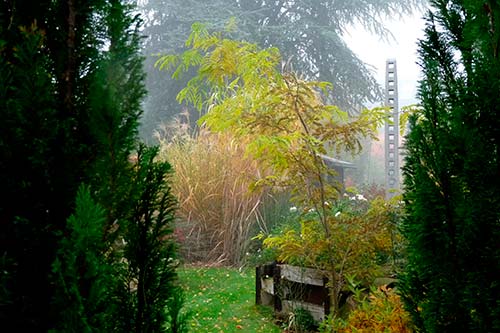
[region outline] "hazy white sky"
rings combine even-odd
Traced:
[[[416,94],[417,82],[420,77],[420,69],[417,63],[417,40],[423,37],[424,22],[422,18],[422,14],[418,13],[401,21],[390,21],[386,22],[386,26],[394,34],[394,39],[389,42],[382,41],[377,37],[359,27],[354,27],[345,36],[345,40],[354,52],[366,63],[375,67],[375,76],[380,84],[385,88],[385,68],[386,60],[390,58],[395,58],[397,62],[399,97],[399,105],[403,106],[416,103]]]

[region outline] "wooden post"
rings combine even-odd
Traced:
[[[324,277],[323,280],[324,296],[323,294],[324,306],[324,313],[325,317],[329,315],[330,313],[330,305],[331,307],[329,291],[328,286],[328,281],[329,281],[327,277]]]
[[[256,288],[255,301],[256,305],[258,305],[262,304],[261,295],[261,291],[262,287],[261,282],[262,270],[262,266],[257,266],[255,272],[255,282]]]
[[[281,290],[280,284],[281,280],[281,270],[279,266],[280,265],[275,264],[273,268],[273,273],[274,293],[274,310],[278,313],[282,311],[282,301],[280,296]]]

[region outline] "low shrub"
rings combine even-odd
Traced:
[[[357,298],[358,307],[349,313],[346,319],[334,318],[329,318],[320,325],[320,333],[371,333],[375,332],[398,333],[411,333],[413,331],[409,314],[405,310],[399,295],[392,289],[384,286],[372,289],[368,298]]]

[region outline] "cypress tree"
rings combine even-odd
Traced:
[[[500,304],[495,295],[500,294],[500,249],[498,245],[500,230],[500,65],[498,50],[500,39],[500,6],[494,1],[460,0],[434,0],[428,13],[425,37],[420,43],[420,59],[423,75],[419,90],[422,107],[410,120],[411,131],[407,137],[404,176],[407,215],[403,224],[404,232],[408,240],[408,262],[401,286],[403,297],[418,329],[423,332],[498,332],[500,328]]]
[[[129,215],[125,221],[126,227],[123,237],[125,245],[123,250],[127,263],[122,295],[129,311],[121,311],[121,318],[118,322],[123,324],[118,331],[129,332],[183,332],[182,327],[178,327],[178,321],[183,321],[179,312],[181,310],[175,300],[182,298],[182,290],[175,284],[177,259],[175,255],[176,248],[172,238],[173,225],[175,214],[176,201],[166,180],[171,172],[171,167],[167,162],[155,162],[158,150],[156,146],[151,148],[140,145],[137,154],[137,160],[134,166],[131,181],[131,192],[129,196],[132,209],[128,210]],[[165,328],[168,322],[169,329]]]
[[[145,93],[143,85],[142,58],[138,53],[140,38],[139,31],[140,19],[132,14],[134,8],[126,0],[72,0],[42,1],[16,0],[0,2],[0,108],[2,119],[0,126],[0,184],[3,190],[0,202],[0,318],[4,329],[19,331],[131,331],[118,322],[123,316],[132,317],[139,312],[138,302],[130,301],[138,296],[131,287],[130,281],[139,281],[138,271],[159,272],[163,285],[143,283],[143,292],[156,294],[152,307],[141,310],[144,318],[155,317],[156,332],[165,329],[169,318],[158,313],[168,313],[166,307],[179,290],[174,284],[175,266],[171,264],[166,269],[163,261],[174,257],[175,248],[170,237],[161,243],[168,251],[156,245],[151,251],[159,260],[148,262],[138,270],[132,267],[134,247],[143,248],[155,237],[139,242],[129,241],[130,230],[139,219],[136,207],[149,208],[148,214],[163,214],[163,219],[153,218],[150,227],[160,223],[162,232],[154,235],[163,237],[173,221],[172,210],[175,206],[170,195],[163,206],[158,206],[158,195],[140,199],[137,193],[147,188],[167,189],[165,178],[157,176],[137,184],[137,164],[129,158],[136,149],[137,130],[141,101]],[[83,182],[90,185],[85,190],[77,191]],[[146,329],[135,329],[135,324],[130,327],[139,332],[151,332]]]
[[[5,24],[0,29],[0,109],[2,117],[0,124],[0,183],[2,190],[0,205],[0,266],[2,287],[0,302],[0,321],[10,327],[9,322],[12,326],[31,328],[43,324],[48,316],[47,305],[50,299],[50,283],[47,279],[51,262],[54,257],[53,243],[55,239],[53,232],[56,223],[53,188],[54,170],[54,149],[56,142],[57,133],[61,125],[57,120],[55,106],[54,89],[51,83],[50,75],[46,69],[49,59],[41,52],[40,47],[44,42],[44,34],[34,23],[18,29],[14,32],[5,30]]]
[[[107,28],[105,32],[109,43],[109,49],[99,57],[97,68],[91,75],[89,87],[89,129],[96,158],[89,171],[90,176],[100,202],[105,206],[107,212],[108,228],[118,222],[125,214],[127,209],[125,196],[131,175],[128,169],[130,164],[129,157],[136,147],[138,120],[141,114],[141,102],[145,94],[145,89],[143,83],[145,76],[142,69],[142,57],[139,53],[139,45],[140,39],[139,30],[141,21],[138,16],[131,16],[133,7],[118,0],[110,0],[104,7],[105,14],[104,21]]]

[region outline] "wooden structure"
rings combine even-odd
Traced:
[[[317,322],[322,321],[329,313],[330,305],[327,285],[327,281],[321,271],[314,269],[300,267],[283,264],[272,264],[256,267],[256,304],[272,306],[277,314],[287,315],[297,309],[301,308],[308,311]]]
[[[274,263],[256,267],[256,304],[273,307],[277,316],[287,317],[298,309],[302,309],[307,310],[318,323],[324,320],[330,313],[330,300],[328,286],[328,282],[323,271],[316,269]],[[352,298],[352,292],[344,289],[341,293],[340,306],[340,311],[350,311],[356,307],[356,303]],[[379,277],[374,280],[372,284],[377,287],[386,286],[390,288],[394,288],[398,281],[391,277]]]
[[[349,162],[340,160],[329,156],[320,154],[321,155],[319,155],[328,168],[333,169],[336,173],[336,177],[335,177],[338,182],[344,186],[345,182],[345,169],[355,169],[356,167],[354,164]]]

